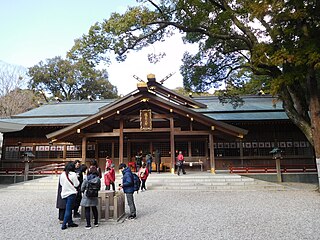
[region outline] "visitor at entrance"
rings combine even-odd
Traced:
[[[140,179],[142,184],[141,185],[141,189],[142,193],[143,191],[147,190],[146,187],[146,181],[148,177],[149,173],[148,168],[145,166],[148,166],[144,163],[143,163],[141,168],[140,169],[138,173],[138,175]]]
[[[140,152],[138,152],[136,156],[136,171],[137,173],[142,165],[142,153]]]
[[[180,152],[179,150],[179,155],[177,157],[177,168],[178,166],[177,173],[179,177],[181,169],[182,170],[183,174],[187,174],[186,173],[184,169],[184,163],[183,165],[184,161],[184,157],[181,150]]]
[[[149,174],[151,174],[152,170],[152,163],[153,159],[152,158],[152,154],[149,152],[146,156],[146,166],[148,170]]]
[[[123,176],[122,180],[122,184],[119,184],[119,190],[123,189],[124,192],[126,196],[128,205],[130,210],[130,214],[127,218],[128,220],[132,220],[136,218],[136,208],[135,206],[133,194],[134,194],[134,178],[132,173],[129,167],[127,167],[125,163],[121,163],[119,166],[119,170],[122,172]]]
[[[160,173],[160,169],[161,159],[161,154],[159,150],[157,149],[156,148],[155,155],[155,161],[157,169],[157,172]]]

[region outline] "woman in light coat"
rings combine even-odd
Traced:
[[[87,229],[91,229],[90,206],[91,208],[93,213],[94,219],[94,223],[95,227],[98,227],[98,212],[97,208],[98,204],[98,197],[87,197],[86,193],[88,189],[89,181],[95,184],[98,188],[100,191],[101,185],[101,181],[99,177],[99,173],[96,167],[92,165],[89,169],[88,173],[87,178],[85,178],[81,186],[81,191],[83,195],[80,205],[81,206],[85,208],[85,215],[87,224],[85,228]]]

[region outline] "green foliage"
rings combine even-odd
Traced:
[[[184,33],[184,41],[199,45],[198,52],[194,54],[185,53],[180,70],[183,76],[184,85],[188,91],[206,91],[211,88],[226,87],[222,95],[236,97],[244,93],[253,93],[259,89],[277,96],[283,101],[285,109],[288,115],[306,135],[312,144],[311,122],[308,111],[317,111],[315,106],[319,105],[320,87],[320,6],[319,1],[313,0],[300,1],[296,0],[188,0],[162,0],[155,2],[151,0],[138,0],[139,6],[129,8],[125,14],[114,14],[108,19],[92,27],[88,34],[79,39],[69,54],[76,58],[84,58],[93,63],[97,63],[104,58],[109,59],[106,55],[109,51],[114,51],[118,56],[118,60],[125,60],[127,53],[131,50],[139,50],[158,41],[163,41],[167,37],[174,33],[174,29]],[[316,118],[320,114],[310,114]],[[311,99],[315,101],[311,108]]]
[[[74,61],[67,59],[63,59],[60,57],[56,57],[51,59],[47,59],[46,62],[42,62],[30,68],[28,73],[31,78],[29,82],[29,87],[37,91],[50,93],[54,97],[60,98],[64,100],[81,99],[87,98],[89,95],[93,98],[113,98],[117,97],[117,89],[108,80],[108,76],[106,70],[95,70],[88,62],[81,59],[78,61]]]

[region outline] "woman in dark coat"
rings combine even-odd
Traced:
[[[62,199],[61,196],[62,187],[60,183],[60,180],[58,183],[57,197],[56,204],[56,208],[60,209],[59,210],[58,218],[60,222],[60,224],[62,224],[65,212],[66,204],[66,199]]]

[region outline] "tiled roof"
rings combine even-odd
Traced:
[[[24,113],[13,116],[9,119],[2,119],[3,122],[16,123],[28,125],[70,125],[80,121],[99,112],[100,109],[105,109],[111,103],[116,101],[116,99],[106,99],[104,100],[88,102],[90,101],[76,101],[53,103],[43,105],[35,109],[33,109]],[[243,96],[244,105],[234,109],[231,104],[224,104],[220,103],[217,97],[213,96],[207,97],[196,97],[192,99],[207,105],[207,108],[191,109],[193,110],[202,113],[208,117],[223,121],[232,120],[270,120],[289,119],[282,108],[281,101],[274,105],[273,101],[275,99],[270,96]]]
[[[276,99],[271,96],[258,96],[243,96],[242,98],[244,101],[243,105],[235,108],[230,104],[222,104],[217,97],[214,96],[194,98],[195,100],[207,105],[207,108],[203,109],[195,109],[195,111],[200,112],[210,117],[215,119],[224,121],[229,120],[279,120],[288,119],[287,115],[282,107],[282,101],[273,101]]]

